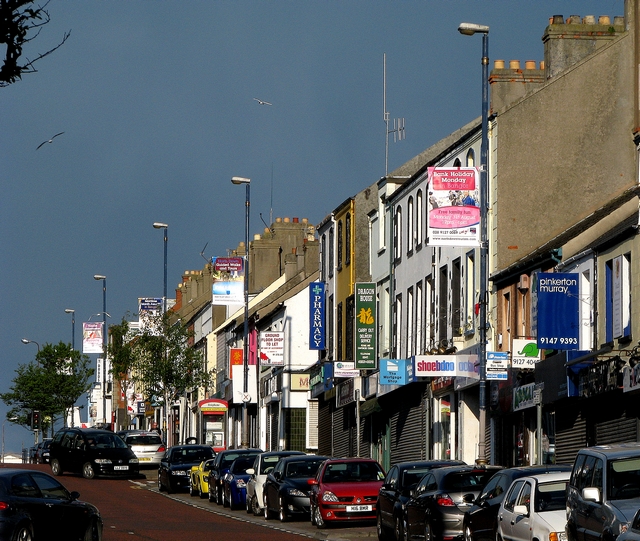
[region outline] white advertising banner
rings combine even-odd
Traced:
[[[83,337],[82,342],[83,346],[82,350],[84,354],[95,353],[103,353],[103,322],[83,322]]]
[[[284,366],[284,343],[285,337],[283,331],[264,331],[259,333],[260,349],[259,357],[261,366]]]

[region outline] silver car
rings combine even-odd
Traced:
[[[497,541],[507,540],[512,541],[566,541],[565,525],[566,521],[566,489],[570,476],[570,472],[556,472],[534,475],[517,479],[511,484],[500,506],[498,513],[498,528],[496,537]]]
[[[155,432],[137,431],[127,431],[118,433],[132,450],[138,459],[140,468],[157,468],[166,450],[166,448],[159,434]]]

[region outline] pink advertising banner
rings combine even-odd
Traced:
[[[429,185],[429,195],[427,204],[428,214],[428,244],[435,246],[479,246],[480,226],[479,185],[479,169],[475,167],[443,168],[430,167],[428,171]]]

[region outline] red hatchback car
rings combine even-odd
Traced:
[[[342,459],[328,459],[320,467],[314,479],[308,480],[311,486],[310,497],[310,512],[311,524],[315,525],[320,529],[325,528],[329,522],[336,522],[369,520],[376,521],[376,503],[379,490],[384,480],[385,472],[378,462],[372,459],[358,458],[344,458]]]

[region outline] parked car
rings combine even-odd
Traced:
[[[208,496],[209,478],[209,473],[214,462],[214,457],[201,462],[196,466],[192,466],[190,473],[189,494],[193,496],[199,495],[200,498],[205,498]]]
[[[132,450],[139,460],[139,464],[140,468],[156,468],[158,467],[165,452],[166,448],[160,436],[157,432],[138,431],[124,431],[118,433]]]
[[[319,466],[329,457],[313,455],[295,455],[281,458],[276,465],[267,475],[263,489],[263,506],[265,519],[269,520],[277,513],[281,522],[285,522],[291,518],[298,516],[308,517],[310,512],[310,501],[309,496],[310,488],[309,481],[315,478]]]
[[[488,482],[469,510],[464,513],[463,526],[465,541],[495,541],[498,511],[508,489],[514,480],[527,476],[556,472],[568,472],[572,469],[570,465],[537,465],[508,468],[498,471]]]
[[[255,456],[263,452],[261,449],[230,449],[219,452],[216,456],[213,464],[209,473],[209,487],[208,498],[210,502],[214,502],[223,506],[223,497],[224,491],[223,478],[229,469],[234,460],[240,456],[246,455]]]
[[[397,541],[403,541],[404,534],[403,525],[403,507],[410,498],[412,490],[426,473],[435,468],[467,464],[461,461],[451,460],[431,460],[427,461],[401,462],[391,467],[386,476],[378,495],[377,506],[377,533],[380,541],[384,541],[392,537]],[[393,537],[389,533],[393,531]]]
[[[567,517],[566,532],[569,541],[611,541],[627,530],[636,512],[640,506],[640,443],[590,447],[580,450],[575,459],[567,491]]]
[[[83,477],[90,479],[98,475],[127,476],[137,476],[139,472],[139,461],[133,452],[117,434],[107,430],[97,429],[63,428],[56,433],[50,445],[50,464],[53,475],[62,475],[65,471],[82,473]]]
[[[231,508],[232,510],[246,506],[246,484],[249,479],[250,475],[247,471],[254,463],[255,457],[251,455],[237,457],[230,466],[228,471],[223,477],[223,505]]]
[[[618,541],[640,541],[640,509],[636,513],[629,527],[625,532],[621,533],[617,540]]]
[[[50,444],[52,440],[51,438],[46,438],[36,446],[34,458],[35,463],[42,464],[48,464],[50,457]]]
[[[214,451],[210,446],[204,445],[177,445],[169,448],[165,453],[160,463],[158,471],[158,491],[166,489],[169,494],[189,487],[191,467],[199,465],[203,460],[214,458]]]
[[[102,539],[103,521],[96,506],[78,500],[79,492],[70,492],[52,476],[40,471],[4,468],[0,472],[0,535],[2,539],[20,540],[47,539],[54,541],[71,541],[98,540]]]
[[[312,489],[310,493],[310,522],[320,528],[325,528],[328,522],[336,522],[360,520],[376,520],[376,504],[379,490],[383,483],[385,473],[381,466],[373,459],[355,458],[334,459],[327,460],[321,465],[315,478],[310,481]]]
[[[512,541],[566,541],[565,529],[566,519],[566,490],[570,472],[559,472],[555,473],[547,473],[518,479],[513,482],[501,504],[498,514],[498,529],[495,541],[507,540]]]
[[[452,466],[439,468],[432,470],[423,477],[413,491],[412,496],[405,505],[404,519],[405,539],[409,540],[424,536],[426,541],[433,539],[451,539],[463,536],[463,519],[465,511],[470,507],[490,478],[496,472],[498,467],[490,466],[480,468],[472,466]]]
[[[246,507],[247,513],[252,513],[257,516],[263,513],[264,504],[263,487],[268,475],[274,468],[280,459],[285,457],[297,455],[307,455],[300,451],[273,451],[262,453],[256,456],[253,465],[247,472],[250,476],[246,488]]]

